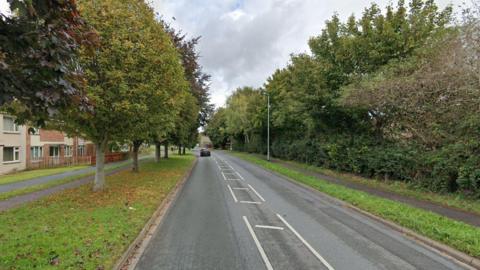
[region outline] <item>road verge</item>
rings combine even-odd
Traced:
[[[151,240],[155,232],[161,224],[164,218],[171,206],[176,200],[185,183],[191,175],[198,161],[197,157],[192,165],[188,170],[183,177],[170,192],[162,201],[157,209],[152,216],[147,222],[136,238],[130,245],[116,264],[113,269],[116,270],[133,270],[136,266],[141,256]]]

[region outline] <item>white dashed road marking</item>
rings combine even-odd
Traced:
[[[277,214],[277,216],[297,237],[312,253],[318,260],[320,260],[325,267],[330,270],[334,270],[334,268],[317,252],[301,235],[284,219],[281,215]]]
[[[239,202],[238,201],[230,185],[227,185],[235,202]]]
[[[260,202],[248,201],[240,201],[240,203],[249,204],[262,204]]]
[[[248,220],[246,216],[243,216],[243,218],[250,233],[262,258],[264,262],[267,269],[268,270],[273,270],[273,268],[268,258],[255,233]]]
[[[249,183],[248,185],[253,192],[264,202],[266,202],[266,200],[252,187]]]
[[[283,229],[285,228],[276,226],[260,225],[255,225],[256,228],[270,229],[277,230],[285,230]]]

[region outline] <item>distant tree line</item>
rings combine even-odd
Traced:
[[[217,110],[206,130],[216,147],[224,147],[231,142],[234,150],[262,153],[266,152],[267,113],[266,94],[271,98],[271,148],[273,156],[371,177],[402,181],[437,192],[459,192],[473,196],[480,197],[480,7],[475,3],[458,18],[452,15],[452,8],[439,9],[433,0],[411,0],[408,4],[403,1],[382,11],[375,3],[365,9],[360,19],[352,16],[343,23],[336,14],[327,22],[321,34],[309,40],[311,54],[292,55],[287,67],[277,70],[260,89],[238,88],[228,99],[225,107]]]
[[[131,0],[83,0],[77,1],[37,0],[33,1],[14,0],[9,1],[12,12],[11,16],[0,15],[0,106],[2,110],[17,116],[17,122],[40,126],[47,126],[61,130],[72,136],[81,136],[95,143],[97,168],[93,190],[101,190],[105,187],[104,156],[109,144],[130,144],[133,150],[133,171],[139,172],[138,154],[142,143],[156,144],[156,160],[160,157],[160,144],[164,144],[167,152],[169,143],[185,148],[196,145],[199,125],[204,125],[212,107],[209,103],[208,84],[209,78],[198,63],[198,54],[195,48],[199,38],[189,39],[157,17],[152,8],[143,1]]]

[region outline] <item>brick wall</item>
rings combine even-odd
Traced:
[[[50,142],[64,142],[64,136],[62,132],[57,131],[40,129],[40,139],[41,141]]]

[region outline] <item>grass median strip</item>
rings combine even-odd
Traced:
[[[401,203],[377,197],[366,193],[323,181],[315,177],[305,175],[299,172],[285,167],[279,164],[271,163],[254,156],[242,153],[233,153],[238,157],[285,176],[316,189],[322,192],[347,202],[373,214],[394,222],[430,238],[436,240],[468,254],[474,257],[480,258],[480,229],[463,223],[452,220],[442,216]]]
[[[0,185],[7,184],[24,181],[46,176],[72,171],[78,170],[89,167],[88,165],[82,165],[78,166],[72,166],[55,168],[45,169],[30,170],[11,174],[5,175],[0,176]]]
[[[160,163],[146,162],[141,166],[141,172],[137,174],[126,171],[107,177],[108,188],[105,192],[95,193],[91,192],[91,186],[87,185],[59,193],[21,207],[0,213],[0,263],[0,269],[110,269],[128,246],[135,238],[160,203],[182,177],[192,164],[194,159],[192,155],[174,156],[170,159],[161,161]]]
[[[71,176],[56,180],[42,184],[35,185],[23,188],[17,189],[12,191],[0,193],[0,200],[6,200],[13,197],[23,195],[34,192],[57,186],[70,182],[81,179],[85,177],[91,176],[96,173],[92,171],[92,172]],[[129,161],[125,161],[117,164],[107,166],[105,170],[107,172],[109,172],[129,164]]]

